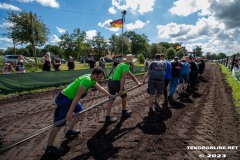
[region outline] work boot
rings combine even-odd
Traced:
[[[165,99],[164,101],[164,105],[168,105],[168,99]]]
[[[80,134],[80,131],[78,130],[68,130],[65,134],[65,138],[68,138],[72,136],[76,136]]]
[[[132,113],[132,110],[122,110],[122,114],[121,119],[124,119],[130,117]]]
[[[154,105],[155,103],[155,111],[159,113],[159,111],[160,113],[162,108],[159,106],[159,104],[155,102]]]
[[[116,122],[117,120],[117,118],[116,117],[106,116],[105,119],[104,125],[109,125]]]
[[[45,154],[56,156],[60,156],[64,153],[64,149],[62,148],[56,148],[55,146],[51,146],[47,145],[45,149]]]
[[[172,101],[173,100],[173,96],[168,96],[168,101]]]
[[[149,110],[148,115],[150,116],[154,116],[155,112],[154,112],[153,108],[149,107]]]

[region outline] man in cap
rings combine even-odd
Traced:
[[[125,61],[121,63],[114,69],[112,76],[111,74],[109,78],[108,85],[109,93],[113,95],[115,95],[117,92],[122,99],[122,117],[120,118],[124,119],[130,117],[130,116],[132,112],[131,110],[127,110],[126,107],[127,98],[127,94],[128,93],[124,92],[124,86],[126,79],[126,78],[128,74],[130,78],[140,86],[141,85],[136,78],[131,72],[130,70],[130,66],[133,63],[134,59],[132,54],[128,54],[127,53],[126,58],[122,59]],[[112,123],[116,122],[117,118],[113,117],[110,116],[111,110],[114,100],[110,101],[109,101],[107,105],[107,113],[105,119],[105,125],[108,125]]]

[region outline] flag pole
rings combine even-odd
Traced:
[[[122,57],[121,61],[123,61],[123,44],[124,46],[123,42],[124,38],[123,40],[123,32],[125,19],[125,16],[127,12],[125,9],[122,13],[122,23],[123,21],[122,28],[122,50],[121,57]]]

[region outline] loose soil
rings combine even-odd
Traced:
[[[231,90],[225,80],[225,78],[217,64],[207,64],[203,77],[197,87],[191,93],[189,98],[185,99],[179,99],[177,95],[174,96],[174,101],[168,105],[168,109],[163,109],[160,115],[153,117],[149,117],[147,103],[148,94],[146,92],[147,84],[128,92],[128,108],[133,110],[132,116],[125,120],[120,120],[121,112],[121,99],[117,97],[112,110],[112,115],[117,116],[119,120],[114,124],[107,127],[103,126],[106,104],[83,114],[75,127],[81,130],[81,135],[73,139],[64,140],[64,132],[68,127],[63,127],[60,131],[55,141],[55,145],[59,147],[64,144],[65,150],[67,147],[67,153],[58,159],[67,160],[94,159],[134,159],[157,160],[162,159],[166,160],[199,159],[199,156],[205,156],[201,159],[208,159],[207,156],[211,156],[211,159],[218,159],[225,156],[230,160],[240,160],[240,121],[231,94]],[[0,134],[4,141],[5,146],[18,140],[23,137],[28,136],[32,133],[52,124],[54,109],[55,108],[54,99],[60,90],[53,90],[40,93],[34,93],[10,97],[0,100]],[[0,155],[0,160],[19,160],[51,159],[43,153],[46,146],[49,130],[31,139],[24,142]],[[97,91],[81,100],[85,107],[87,108],[107,99],[107,97]],[[188,146],[237,146],[237,149],[212,150],[208,149],[188,149]],[[131,88],[136,84],[129,79],[124,87]],[[100,85],[107,87],[106,81]],[[140,82],[143,76],[138,76]],[[220,158],[213,158],[215,156]]]

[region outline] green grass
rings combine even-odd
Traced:
[[[220,64],[222,71],[226,76],[226,80],[229,85],[232,89],[232,95],[234,100],[234,104],[238,107],[238,111],[240,114],[240,84],[231,74],[231,73],[224,65]]]

